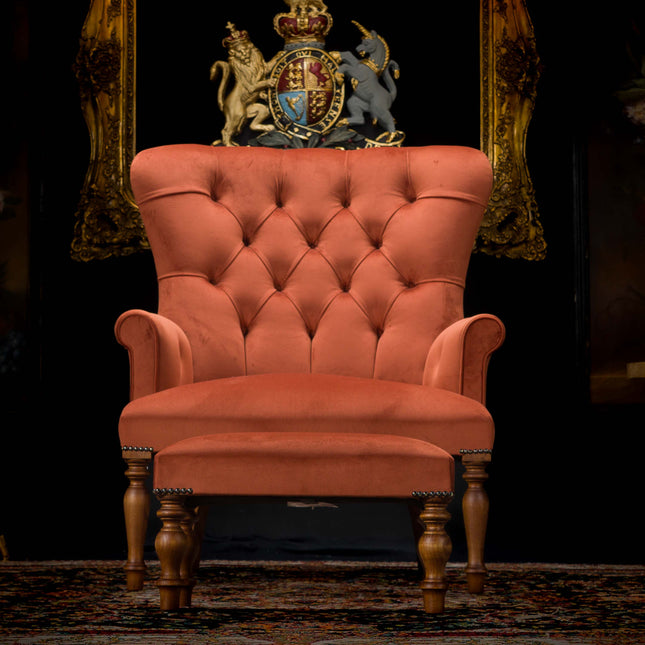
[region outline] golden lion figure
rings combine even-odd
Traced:
[[[225,117],[225,125],[221,132],[222,139],[214,141],[212,145],[222,144],[226,146],[236,145],[233,141],[233,137],[239,134],[246,123],[250,120],[249,128],[256,131],[266,132],[274,130],[275,126],[264,122],[270,115],[269,107],[259,101],[267,99],[265,89],[273,85],[275,81],[266,79],[267,73],[271,68],[270,64],[266,63],[261,53],[250,40],[246,31],[237,31],[234,25],[229,22],[227,26],[231,33],[223,40],[223,44],[229,51],[228,61],[217,61],[210,67],[210,81],[215,81],[221,72],[221,77],[218,93],[218,104]],[[232,72],[235,82],[230,92],[225,95]]]

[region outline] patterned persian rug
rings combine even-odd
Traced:
[[[151,562],[147,584],[141,592],[125,592],[121,562],[83,562],[0,563],[0,644],[5,645],[110,645],[397,645],[645,645],[645,567],[629,566],[519,565],[491,564],[488,587],[482,596],[471,596],[466,589],[463,565],[450,565],[446,613],[436,616],[424,614],[413,563],[288,562],[204,562],[193,597],[193,608],[173,614],[159,610],[155,579],[159,574],[158,564]]]

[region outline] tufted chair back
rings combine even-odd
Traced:
[[[194,380],[277,372],[322,373],[421,383],[430,344],[444,328],[462,317],[462,295],[469,258],[491,188],[491,167],[482,152],[460,147],[386,148],[350,151],[315,149],[222,148],[197,145],[174,145],[140,152],[132,165],[132,184],[153,252],[159,283],[159,313],[177,323],[185,332],[192,348]]]

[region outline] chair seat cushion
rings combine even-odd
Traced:
[[[118,427],[122,446],[152,449],[158,451],[172,443],[194,436],[243,432],[330,432],[402,435],[433,443],[452,454],[458,454],[460,450],[491,450],[493,445],[494,425],[488,410],[477,401],[448,391],[421,385],[356,377],[324,374],[264,374],[211,380],[172,388],[133,400],[123,410]]]
[[[454,461],[449,454],[432,444],[413,438],[380,434],[353,434],[318,432],[245,432],[208,435],[190,438],[168,446],[156,455],[154,467],[154,486],[162,493],[175,489],[189,489],[192,495],[243,495],[407,498],[416,492],[453,493]]]

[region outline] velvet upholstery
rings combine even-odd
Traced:
[[[202,473],[204,490],[241,494],[244,469],[255,495],[314,493],[315,477],[307,479],[298,461],[311,445],[312,470],[331,479],[329,494],[385,495],[387,479],[376,485],[376,471],[401,468],[401,482],[389,490],[404,497],[426,461],[428,482],[447,487],[446,473],[453,468],[451,455],[489,455],[494,443],[494,424],[485,404],[488,359],[504,340],[504,326],[496,316],[482,313],[464,319],[463,294],[468,263],[492,185],[491,166],[483,152],[468,148],[447,146],[358,150],[234,148],[193,145],[172,145],[141,151],[131,168],[132,185],[151,246],[158,279],[158,312],[132,310],[120,315],[114,331],[130,357],[131,400],[120,415],[119,432],[132,483],[126,495],[130,571],[142,569],[142,548],[132,546],[145,532],[139,519],[145,512],[141,454],[156,454],[159,482],[195,481],[195,473]],[[469,498],[478,527],[486,523],[481,486]],[[478,553],[483,539],[480,528],[468,534],[478,535],[469,565],[478,575],[483,569]],[[223,464],[228,450],[237,450],[237,466]],[[363,469],[348,466],[363,447]],[[273,481],[267,475],[272,459],[277,464]],[[300,481],[288,488],[290,468]],[[254,448],[267,447],[263,458]]]
[[[116,336],[130,351],[132,401],[124,410],[119,424],[122,445],[158,449],[194,434],[254,430],[262,428],[333,431],[341,424],[346,431],[407,434],[434,442],[450,452],[493,448],[493,423],[484,405],[488,358],[503,340],[504,328],[497,318],[486,313],[463,319],[462,296],[469,257],[491,186],[490,164],[480,151],[458,147],[397,148],[354,151],[217,148],[195,145],[176,145],[141,151],[132,165],[132,185],[151,244],[159,280],[159,310],[157,314],[136,310],[124,313],[116,323]]]
[[[442,389],[413,384],[356,377],[321,374],[283,374],[279,373],[217,379],[169,389],[136,400],[127,406],[121,417],[120,432],[123,445],[148,447],[156,451],[176,441],[197,435],[240,432],[331,432],[387,434],[405,435],[437,444],[452,454],[458,454],[460,449],[493,449],[494,425],[489,413],[479,402]]]
[[[428,491],[452,492],[454,487],[454,460],[448,453],[428,442],[401,436],[364,434],[353,435],[343,432],[259,432],[225,433],[192,437],[167,446],[155,456],[154,485],[157,490],[189,489],[194,496],[254,496],[261,490],[263,495],[281,497],[335,497],[409,498],[413,492]]]
[[[159,282],[159,316],[130,312],[117,325],[117,335],[133,352],[132,398],[178,384],[242,375],[282,372],[339,374],[415,383],[442,381],[441,368],[427,363],[430,347],[443,330],[463,318],[462,296],[469,257],[491,186],[491,167],[482,152],[456,147],[361,150],[357,151],[226,148],[186,145],[142,151],[132,165],[132,184],[154,255]],[[502,338],[502,327],[488,316],[483,324],[492,328],[492,339],[483,331],[488,347],[473,349],[486,357]]]

